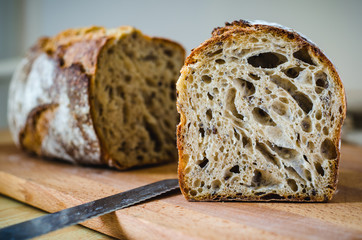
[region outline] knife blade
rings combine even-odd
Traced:
[[[134,205],[179,188],[178,181],[177,179],[166,179],[130,190],[80,205],[66,209],[30,220],[0,229],[0,239],[27,239],[35,237],[69,226],[74,225],[94,217],[100,216],[124,208]]]

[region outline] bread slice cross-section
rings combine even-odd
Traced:
[[[186,61],[177,84],[177,104],[181,119],[177,131],[179,155],[179,166],[178,171],[181,189],[187,200],[200,201],[234,200],[247,201],[325,201],[330,199],[336,189],[338,169],[341,126],[345,118],[346,108],[344,88],[334,66],[317,46],[296,32],[278,25],[261,22],[250,22],[241,20],[213,30],[212,37],[193,50]]]
[[[16,144],[26,150],[42,156],[63,159],[74,163],[91,164],[105,164],[122,169],[138,166],[161,163],[177,159],[175,128],[178,118],[175,104],[176,98],[175,84],[184,61],[185,52],[182,46],[170,40],[149,37],[132,27],[125,26],[115,29],[106,29],[102,27],[93,27],[67,30],[54,37],[40,39],[21,63],[12,80],[9,97],[9,124]]]

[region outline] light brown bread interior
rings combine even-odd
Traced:
[[[177,84],[178,96],[177,102],[181,120],[178,128],[179,174],[181,189],[186,198],[190,200],[249,200],[324,201],[330,199],[336,187],[339,153],[340,130],[345,114],[345,100],[343,86],[333,66],[320,50],[296,33],[279,28],[261,25],[254,25],[241,21],[215,30],[213,37],[194,50],[186,61]]]
[[[133,166],[166,162],[177,158],[177,152],[175,146],[175,135],[174,128],[177,123],[177,114],[175,104],[176,97],[175,84],[184,59],[184,50],[177,44],[161,39],[153,39],[143,36],[138,30],[108,44],[101,52],[98,61],[98,67],[91,92],[91,104],[94,108],[94,125],[101,142],[105,159],[114,159],[109,163],[121,168],[128,168]]]

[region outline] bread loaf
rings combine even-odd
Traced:
[[[10,129],[16,144],[26,150],[42,156],[64,159],[71,162],[85,164],[104,164],[122,169],[149,164],[154,164],[169,161],[177,157],[176,140],[174,130],[178,119],[175,103],[176,97],[175,84],[185,57],[184,49],[179,44],[165,39],[147,37],[135,28],[126,26],[115,29],[107,29],[100,27],[95,27],[67,30],[52,38],[43,38],[31,49],[14,74],[10,87],[8,115]]]
[[[336,189],[338,170],[341,125],[346,115],[345,95],[342,83],[333,65],[317,46],[296,32],[278,25],[261,22],[250,22],[241,20],[213,30],[212,37],[193,50],[186,60],[177,83],[177,104],[181,119],[177,131],[177,137],[179,153],[179,164],[178,171],[182,193],[188,200],[201,201],[233,200],[250,201],[325,201],[330,199]]]

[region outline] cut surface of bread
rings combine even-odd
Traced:
[[[106,150],[110,159],[117,159],[117,164],[122,168],[138,165],[158,163],[177,159],[177,154],[174,128],[178,117],[175,106],[176,96],[175,84],[184,59],[184,54],[182,48],[175,48],[175,44],[164,40],[146,38],[139,32],[135,31],[119,40],[108,44],[100,54],[98,64],[98,69],[96,73],[94,87],[91,92],[92,99],[91,103],[94,107],[94,118],[95,126],[103,146]]]
[[[93,27],[67,30],[54,37],[40,39],[23,60],[14,75],[10,87],[8,114],[9,124],[15,143],[23,149],[41,156],[63,159],[74,163],[91,164],[104,164],[122,169],[177,160],[176,138],[174,130],[178,118],[175,104],[176,96],[175,84],[184,61],[185,51],[181,45],[166,39],[148,37],[133,27],[125,26],[115,29],[107,29],[100,27]]]
[[[212,37],[191,52],[186,61],[177,84],[177,104],[181,119],[177,131],[179,155],[179,166],[178,171],[182,193],[188,200],[199,201],[235,200],[248,201],[325,201],[331,199],[336,188],[338,171],[340,133],[346,110],[344,88],[334,67],[324,54],[312,43],[294,31],[277,26],[260,23],[253,23],[241,20],[229,23],[224,27],[214,29]]]

